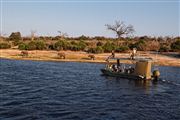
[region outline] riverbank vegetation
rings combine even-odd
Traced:
[[[150,37],[146,36],[136,37],[126,37],[110,38],[100,37],[102,36],[91,37],[85,36],[83,35],[79,37],[74,37],[54,36],[56,37],[48,36],[41,36],[37,37],[37,36],[32,39],[31,37],[22,37],[20,32],[14,32],[8,37],[0,37],[0,49],[16,48],[20,50],[58,50],[56,51],[65,50],[78,51],[82,51],[90,53],[107,53],[113,51],[118,52],[116,53],[123,52],[129,52],[127,51],[134,49],[132,48],[137,48],[138,51],[151,51],[170,52],[180,52],[180,37]]]

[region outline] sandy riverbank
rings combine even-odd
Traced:
[[[95,60],[90,60],[88,57],[89,54],[85,52],[63,51],[66,55],[66,59],[59,59],[58,54],[57,56],[57,51],[53,51],[39,50],[28,51],[29,54],[28,57],[24,57],[20,56],[21,51],[16,49],[1,49],[0,52],[0,58],[12,59],[21,60],[31,60],[48,61],[53,61],[76,62],[84,62],[101,63],[105,63],[105,59],[112,53],[93,54],[95,55]],[[178,53],[173,53],[159,54],[157,55],[152,52],[138,52],[139,55],[145,57],[150,57],[157,61],[158,66],[159,65],[168,66],[176,66],[180,67],[180,58],[176,57],[173,57]],[[129,57],[129,53],[115,53],[116,57],[127,58]],[[125,63],[130,63],[130,61],[125,61]]]

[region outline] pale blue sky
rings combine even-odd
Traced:
[[[113,24],[115,20],[120,20],[125,21],[126,24],[132,24],[136,31],[134,35],[137,36],[141,36],[145,35],[152,36],[180,36],[180,26],[179,22],[180,16],[179,17],[180,6],[180,2],[177,0],[139,0],[134,0],[129,1],[121,0],[100,0],[96,1],[90,0],[86,1],[80,0],[63,0],[65,1],[59,0],[52,1],[50,0],[2,0],[1,4],[2,8],[1,15],[2,18],[1,23],[1,28],[4,34],[8,35],[12,32],[19,31],[25,36],[30,35],[30,30],[36,30],[38,35],[58,35],[58,31],[66,32],[70,36],[78,36],[82,35],[93,36],[97,36],[116,37],[111,31],[106,30],[105,24]]]

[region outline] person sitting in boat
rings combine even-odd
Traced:
[[[135,70],[132,66],[129,70],[130,70],[130,73],[134,73],[134,69]]]
[[[119,71],[118,70],[116,65],[114,63],[112,66],[112,70],[115,72]]]
[[[125,69],[125,73],[126,73],[130,74],[134,72],[134,67],[133,69],[130,65],[129,68]]]

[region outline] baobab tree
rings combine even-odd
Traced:
[[[128,35],[134,33],[132,32],[136,32],[135,31],[132,25],[128,25],[128,26],[123,23],[125,22],[119,21],[115,21],[115,24],[113,25],[106,24],[105,27],[106,25],[107,29],[112,31],[116,33],[117,37],[120,38],[124,35]]]

